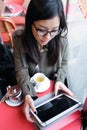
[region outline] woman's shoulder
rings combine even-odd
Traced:
[[[23,41],[24,29],[20,29],[16,30],[13,34],[13,39],[14,47],[19,48],[23,49],[21,48],[23,48],[22,45]]]
[[[61,48],[62,52],[66,50],[68,50],[69,45],[68,42],[67,35],[63,36],[62,35],[60,39],[61,43]]]
[[[62,46],[67,46],[68,44],[68,39],[66,34],[65,36],[61,36],[60,39]]]

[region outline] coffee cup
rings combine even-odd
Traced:
[[[47,90],[50,86],[50,80],[46,77],[48,76],[44,76],[46,75],[42,73],[37,73],[35,74],[31,77],[30,82],[34,85],[36,92],[42,92]]]
[[[8,86],[7,90],[8,98],[11,102],[16,103],[20,102],[21,100],[22,102],[23,97],[21,88],[18,87],[18,86],[14,86],[9,88]]]

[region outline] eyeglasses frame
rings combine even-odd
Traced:
[[[43,37],[47,35],[49,33],[51,37],[58,35],[61,33],[62,29],[61,28],[57,30],[55,31],[57,31],[59,32],[55,35],[50,34],[55,30],[49,31],[47,30],[43,30],[46,31],[46,34],[42,35],[37,34],[40,35],[38,36],[43,36]],[[33,22],[33,25],[35,29],[37,32],[38,33],[39,30],[42,30],[37,27],[36,26]]]

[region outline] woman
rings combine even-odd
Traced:
[[[32,121],[30,117],[29,111],[30,107],[33,111],[36,111],[34,104],[33,99],[37,98],[36,93],[33,86],[32,85],[29,80],[31,76],[38,72],[41,72],[45,74],[48,78],[53,80],[55,81],[54,90],[55,96],[60,88],[63,91],[72,96],[73,95],[71,91],[64,85],[64,81],[66,77],[67,69],[67,63],[68,49],[67,36],[66,38],[67,26],[65,20],[63,9],[63,6],[61,0],[31,0],[31,1],[27,10],[26,18],[25,22],[25,26],[24,30],[20,30],[14,33],[13,37],[14,43],[14,53],[15,65],[16,75],[17,81],[20,87],[22,88],[24,96],[24,112],[27,119],[27,120]]]

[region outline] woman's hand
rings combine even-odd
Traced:
[[[56,97],[57,94],[59,89],[60,90],[61,90],[65,93],[73,97],[74,97],[73,94],[62,82],[58,81],[57,81],[54,86],[54,93]]]
[[[30,107],[34,113],[35,111],[36,113],[36,110],[34,106],[34,102],[30,95],[26,95],[25,97],[24,106],[24,113],[27,120],[31,122],[34,122],[30,115],[29,110],[30,112]]]

